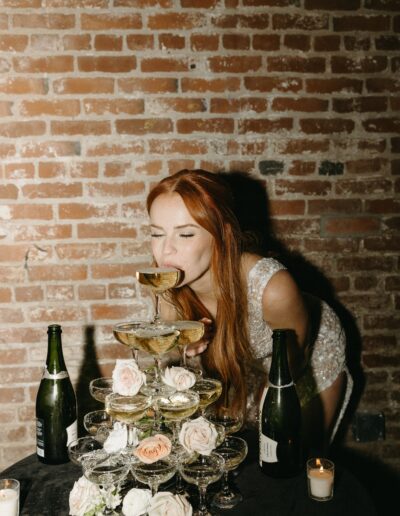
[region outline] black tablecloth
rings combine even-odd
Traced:
[[[238,515],[245,516],[377,516],[369,494],[353,475],[336,463],[334,498],[327,502],[317,502],[308,497],[305,470],[295,478],[287,479],[272,479],[262,473],[256,461],[257,450],[253,440],[249,440],[249,455],[235,475],[234,483],[245,499],[235,508],[223,513],[232,516]],[[69,512],[69,493],[74,483],[82,474],[81,468],[71,463],[54,466],[45,465],[39,462],[34,453],[0,473],[0,477],[17,478],[21,484],[21,516],[67,516]]]

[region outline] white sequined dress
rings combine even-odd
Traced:
[[[346,365],[345,352],[346,341],[344,331],[336,314],[325,302],[318,300],[320,307],[320,319],[316,337],[311,345],[308,364],[302,376],[297,380],[296,385],[301,404],[304,405],[318,393],[329,387],[342,371],[346,372],[347,377],[346,391],[343,404],[331,438],[334,436],[341,420],[350,398],[353,382]],[[285,268],[281,263],[272,258],[262,258],[250,269],[248,277],[248,322],[250,343],[254,360],[247,376],[248,399],[247,406],[247,422],[254,425],[258,417],[258,404],[255,398],[258,391],[257,385],[264,382],[270,367],[272,354],[272,331],[263,318],[262,307],[262,298],[265,287],[275,273]]]

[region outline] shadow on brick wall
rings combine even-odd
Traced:
[[[332,447],[331,454],[335,460],[353,474],[368,490],[374,502],[379,516],[385,516],[391,513],[390,507],[397,506],[396,498],[400,482],[398,473],[378,459],[367,456],[361,452],[346,447],[345,440],[348,433],[351,421],[357,408],[365,386],[365,378],[361,365],[362,340],[353,315],[336,297],[332,284],[322,271],[312,264],[299,252],[290,251],[274,234],[269,205],[269,201],[264,180],[258,179],[244,172],[235,171],[221,173],[231,187],[234,195],[236,212],[245,238],[243,246],[245,250],[265,256],[274,256],[287,267],[302,291],[307,292],[327,302],[336,312],[342,322],[348,344],[346,351],[347,363],[354,381],[354,386],[350,402]]]
[[[86,413],[104,408],[103,404],[97,401],[90,395],[89,388],[89,384],[91,380],[103,376],[99,366],[95,346],[95,330],[94,326],[86,326],[84,336],[84,354],[78,377],[76,389],[76,393],[78,408],[78,432],[80,437],[87,433],[83,426],[83,418]]]

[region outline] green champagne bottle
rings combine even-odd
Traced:
[[[288,363],[287,350],[287,343],[291,330],[275,329],[273,333],[273,348],[271,365],[269,373],[269,384],[265,388],[260,402],[259,439],[259,460],[262,471],[269,476],[278,478],[291,477],[299,473],[302,463],[301,428],[301,411],[299,399],[293,382]]]
[[[60,325],[53,324],[48,327],[48,347],[46,363],[36,399],[36,421],[37,455],[40,461],[47,464],[60,464],[69,461],[67,446],[70,442],[77,438],[77,410],[75,393],[64,362],[61,336],[62,330]]]

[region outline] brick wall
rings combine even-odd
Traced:
[[[398,330],[400,326],[399,236],[400,108],[400,6],[396,0],[0,0],[0,383],[0,469],[34,451],[34,401],[46,352],[46,327],[52,322],[62,323],[65,359],[79,395],[82,412],[88,408],[87,387],[89,379],[111,371],[116,357],[129,353],[112,339],[111,324],[150,313],[151,300],[133,281],[136,266],[150,259],[143,202],[153,182],[183,167],[247,171],[265,181],[277,235],[291,251],[302,256],[307,275],[297,275],[312,288],[326,286],[348,325],[351,352],[364,370],[365,386],[359,389],[358,409],[384,411],[388,439],[372,444],[355,443],[349,431],[346,437],[348,444],[394,467],[400,468],[400,371]]]

